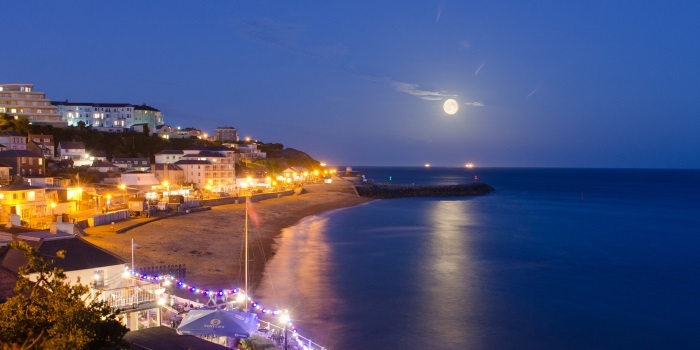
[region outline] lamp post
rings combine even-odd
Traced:
[[[282,349],[287,350],[288,346],[287,329],[290,319],[289,315],[287,310],[285,310],[280,317],[280,322],[281,320],[284,324],[284,331],[283,329],[284,335],[284,345]]]
[[[170,192],[170,190],[169,181],[165,180],[164,182],[163,180],[163,187],[164,185],[167,189],[167,193],[169,198]]]
[[[122,200],[123,204],[127,204],[126,191],[126,185],[122,183],[123,184],[119,184],[119,188],[122,192]]]
[[[52,217],[54,216],[54,212],[56,205],[56,203],[55,202],[51,202],[50,205],[52,212]]]

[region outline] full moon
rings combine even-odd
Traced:
[[[450,99],[446,100],[443,106],[444,110],[447,114],[453,115],[458,111],[459,107],[458,102],[453,99]]]

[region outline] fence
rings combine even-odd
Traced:
[[[179,264],[177,265],[165,265],[157,266],[141,267],[137,268],[138,272],[143,275],[158,275],[160,276],[169,275],[177,279],[182,280],[186,279],[186,264]]]
[[[285,328],[276,325],[268,321],[260,321],[261,330],[265,329],[269,331],[265,333],[259,333],[260,336],[265,337],[276,343],[276,345],[282,345]],[[302,346],[306,349],[315,350],[325,350],[326,348],[314,342],[310,339],[294,333],[290,329],[286,329],[288,340],[290,347],[295,343]]]
[[[96,215],[88,218],[88,226],[93,227],[108,224],[117,221],[129,218],[130,214],[129,210],[119,210],[117,211],[101,214]]]

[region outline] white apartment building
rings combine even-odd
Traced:
[[[184,154],[180,160],[174,163],[184,170],[184,179],[185,183],[192,183],[199,189],[208,189],[215,192],[231,192],[235,187],[235,174],[236,150],[220,146],[218,147],[192,147],[184,150]]]
[[[78,122],[83,122],[87,126],[91,126],[102,131],[110,132],[123,131],[130,128],[135,124],[148,124],[149,128],[154,131],[160,125],[164,124],[162,113],[159,110],[144,104],[139,106],[125,103],[104,103],[56,101],[51,101],[51,104],[55,106],[58,112],[67,123],[68,126],[78,126]]]
[[[52,125],[56,127],[64,127],[67,125],[57,110],[46,97],[45,93],[34,91],[34,84],[0,84],[0,113],[5,113],[14,117],[26,117],[32,124],[45,124]]]

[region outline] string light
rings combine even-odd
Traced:
[[[240,303],[247,299],[253,310],[259,310],[261,314],[279,316],[282,312],[282,310],[263,307],[257,302],[253,300],[239,288],[235,288],[230,290],[225,289],[216,291],[204,290],[188,284],[183,281],[168,275],[164,276],[152,276],[140,274],[135,271],[131,271],[131,275],[142,280],[150,281],[149,280],[157,281],[164,280],[164,285],[170,285],[173,281],[177,287],[188,291],[193,294],[198,294],[204,296],[212,296],[212,294],[221,297],[226,296],[227,299],[230,296],[238,295],[236,300]],[[292,336],[296,338],[298,330],[291,322],[289,326],[292,332]],[[297,338],[298,343],[303,346],[301,340]]]

